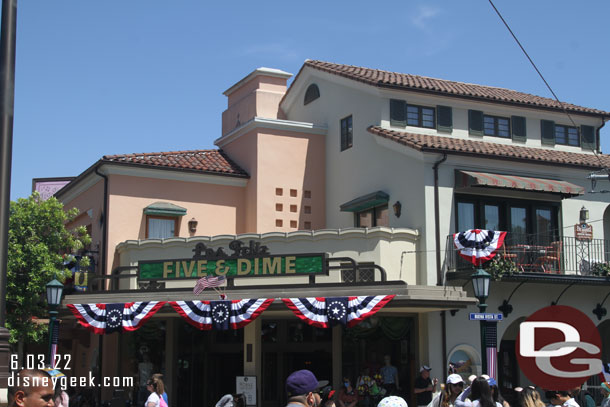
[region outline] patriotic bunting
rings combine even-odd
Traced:
[[[120,331],[134,331],[141,327],[144,322],[155,314],[166,302],[151,301],[149,302],[115,303],[111,304],[67,304],[67,306],[76,317],[81,325],[97,334],[107,334]]]
[[[467,231],[454,234],[454,244],[459,251],[459,255],[476,266],[480,266],[485,262],[490,260],[496,255],[496,251],[502,246],[507,232],[502,232],[490,230],[473,229]]]
[[[219,330],[238,329],[243,327],[257,318],[273,301],[273,299],[263,299],[222,300],[220,301],[172,301],[168,303],[190,324],[201,330]]]
[[[336,297],[322,298],[324,297],[309,298],[286,298],[282,300],[290,310],[291,309],[295,315],[310,325],[321,328],[326,328],[341,324],[349,327],[353,327],[365,319],[371,316],[393,299],[395,295],[389,295],[385,296]]]

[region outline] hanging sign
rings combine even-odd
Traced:
[[[499,313],[470,313],[469,316],[469,320],[490,321],[499,321],[503,320],[503,314]]]
[[[580,224],[576,224],[574,227],[574,233],[576,240],[583,241],[591,241],[593,238],[593,230],[592,225],[584,223]]]
[[[243,241],[235,240],[229,244],[230,255],[222,248],[215,249],[207,248],[204,243],[198,243],[193,250],[194,256],[189,259],[175,259],[144,261],[139,262],[138,279],[144,281],[190,279],[196,279],[207,276],[224,276],[229,278],[244,277],[288,276],[307,275],[328,275],[327,260],[327,254],[323,253],[305,254],[271,254],[266,246],[262,245],[258,242],[251,241],[246,245]]]

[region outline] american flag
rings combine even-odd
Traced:
[[[225,276],[206,276],[198,280],[193,290],[193,294],[201,294],[205,288],[212,287],[217,287],[223,284],[226,279]]]
[[[486,345],[487,367],[487,374],[492,378],[497,379],[497,322],[492,322],[486,321]]]

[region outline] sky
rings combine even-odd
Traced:
[[[552,96],[486,0],[300,1],[106,0],[24,0],[18,2],[16,75],[11,200],[30,195],[32,178],[77,176],[104,155],[216,148],[212,142],[221,135],[221,115],[226,106],[225,90],[258,67],[277,68],[296,74],[307,58],[491,86],[503,87],[546,97]],[[565,0],[493,0],[558,97],[564,101],[610,112],[610,1],[600,0],[576,2]],[[610,153],[610,123],[602,131],[602,151]]]

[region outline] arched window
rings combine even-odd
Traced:
[[[307,89],[305,94],[304,101],[304,105],[306,105],[318,98],[320,97],[320,92],[318,86],[315,84],[311,84]]]

